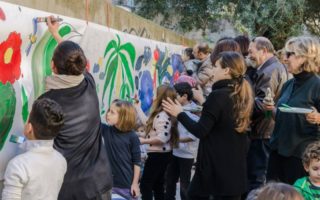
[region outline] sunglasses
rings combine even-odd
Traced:
[[[287,51],[285,52],[286,58],[289,58],[293,55],[295,55],[295,52],[291,52]]]

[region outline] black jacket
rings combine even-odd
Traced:
[[[95,198],[99,194],[103,193],[112,188],[112,182],[111,171],[106,153],[102,143],[101,128],[101,123],[98,99],[96,92],[96,86],[93,78],[89,73],[85,73],[85,78],[79,85],[71,88],[63,89],[56,89],[48,91],[38,98],[49,98],[54,100],[60,104],[65,114],[65,123],[60,132],[54,141],[54,147],[67,159],[67,171],[65,175],[63,184],[58,197],[59,200],[72,200],[76,199],[87,200]]]
[[[251,126],[252,130],[249,138],[256,139],[269,139],[273,131],[274,125],[274,120],[270,117],[266,117],[265,112],[263,108],[263,100],[265,97],[269,87],[276,103],[278,99],[281,89],[283,85],[288,79],[288,74],[286,69],[284,65],[280,63],[276,57],[271,57],[258,69],[253,77],[253,85],[255,96],[255,100],[254,109],[252,117],[252,122]]]
[[[276,117],[276,122],[272,138],[270,139],[271,148],[277,151],[280,155],[288,157],[292,156],[300,158],[307,145],[315,141],[320,140],[320,126],[314,124],[310,124],[306,119],[305,114],[287,113],[277,110]],[[293,107],[308,108],[315,107],[320,112],[320,76],[310,73],[303,72],[300,74],[295,76],[295,78],[288,81],[283,87],[277,107],[280,107],[283,103]]]
[[[213,194],[214,195],[239,195],[247,191],[246,156],[248,141],[247,134],[235,132],[235,124],[233,108],[234,102],[230,96],[234,89],[234,81],[230,80],[222,80],[215,83],[212,88],[212,91],[203,105],[203,110],[199,122],[195,122],[190,119],[187,114],[182,112],[178,116],[178,120],[194,135],[200,139],[197,161],[196,171],[190,187],[190,192],[194,194],[205,195]]]

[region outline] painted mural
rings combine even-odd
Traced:
[[[141,101],[141,105],[144,112],[149,112],[156,91],[156,87],[163,83],[173,84],[183,70],[182,60],[180,55],[184,47],[155,41],[121,32],[99,25],[63,16],[58,16],[63,19],[60,26],[59,34],[66,40],[76,41],[83,48],[88,60],[87,68],[95,79],[101,112],[103,116],[114,98],[128,99],[137,98]],[[4,171],[7,163],[12,157],[19,153],[19,144],[10,141],[11,135],[22,136],[24,124],[27,120],[33,101],[45,91],[45,78],[51,75],[51,59],[57,43],[48,31],[45,23],[39,21],[36,17],[43,17],[54,14],[31,9],[8,3],[0,2],[0,161],[0,181],[2,180]]]

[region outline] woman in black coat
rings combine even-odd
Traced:
[[[200,139],[196,168],[196,171],[189,188],[189,198],[198,200],[203,199],[208,199],[213,195],[215,200],[220,199],[240,199],[241,195],[247,191],[246,161],[247,143],[247,136],[245,133],[250,122],[250,116],[253,104],[253,96],[251,88],[249,84],[244,78],[246,69],[243,57],[239,53],[233,52],[223,52],[217,57],[212,59],[214,76],[211,78],[214,83],[210,94],[205,102],[201,95],[200,103],[204,102],[203,107],[202,114],[199,122],[195,122],[188,117],[186,113],[184,113],[180,104],[171,100],[163,101],[164,110],[172,115],[177,117],[178,121],[184,125],[190,132]]]

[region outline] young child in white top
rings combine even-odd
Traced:
[[[191,175],[191,170],[194,162],[195,154],[197,151],[199,140],[193,135],[180,123],[178,123],[179,142],[179,146],[173,149],[173,157],[167,169],[166,188],[166,192],[165,199],[175,199],[176,191],[176,184],[180,178],[180,194],[181,200],[187,200],[187,190],[190,183]],[[193,95],[192,88],[189,83],[185,82],[175,83],[174,87],[177,93],[177,101],[185,108],[192,110],[192,108],[196,108],[197,105],[192,102]],[[195,121],[199,121],[199,117],[189,111],[185,110],[186,114]]]
[[[26,152],[13,158],[8,164],[4,177],[4,188],[2,194],[2,200],[21,200],[57,200],[67,167],[67,163],[64,157],[57,151],[53,147],[53,139],[58,133],[64,122],[64,115],[59,104],[52,100],[44,98],[35,101],[32,108],[28,121],[25,126],[24,130],[24,134],[28,140],[21,145]]]

